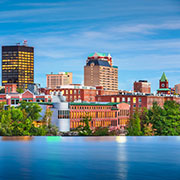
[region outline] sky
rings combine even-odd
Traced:
[[[84,75],[84,66],[88,55],[94,52],[110,53],[113,59],[113,64],[118,66],[119,70],[119,89],[126,90],[132,90],[134,81],[143,80],[147,80],[151,82],[152,92],[157,91],[159,84],[159,80],[163,72],[165,72],[170,83],[170,87],[174,87],[174,85],[180,83],[180,0],[25,0],[0,0],[0,45],[13,45],[24,40],[28,40],[28,45],[35,47],[35,82],[40,83],[42,87],[46,87],[46,74],[50,73],[67,72],[73,72],[73,83],[83,83]]]

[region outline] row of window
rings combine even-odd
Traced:
[[[132,99],[131,97],[127,97],[126,99],[125,97],[122,97],[122,100],[120,99],[120,97],[116,97],[116,98],[114,97],[111,98],[111,102],[127,102],[127,103],[131,103],[131,99],[133,100],[133,103],[136,103],[137,100],[138,102],[142,102],[142,100],[141,97],[138,98],[138,97],[133,97]],[[120,100],[121,100],[121,101]]]
[[[12,105],[16,105],[19,104],[19,99],[12,99],[11,102]],[[31,99],[23,99],[23,101],[28,102],[33,102],[33,100]],[[43,99],[36,99],[36,102],[45,102],[45,100]]]
[[[80,112],[71,112],[71,119],[81,119],[85,117],[98,118],[116,118],[117,116],[117,112],[110,111],[108,112],[87,112],[84,111]]]
[[[94,120],[90,122],[89,121],[89,126],[92,127],[103,127],[116,126],[117,125],[117,121],[115,120],[109,121],[111,120]],[[79,127],[80,125],[83,126],[85,125],[81,122],[79,121],[71,121],[70,128],[73,128],[71,129]]]

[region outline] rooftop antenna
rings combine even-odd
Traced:
[[[27,46],[27,40],[24,40],[23,43],[24,46]]]

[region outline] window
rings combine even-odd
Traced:
[[[11,104],[15,104],[15,100],[11,100]]]
[[[70,114],[69,110],[59,110],[58,113],[58,118],[61,119],[69,119]]]
[[[136,103],[136,97],[133,97],[133,103]]]
[[[111,100],[111,102],[114,102],[114,97],[112,97]]]

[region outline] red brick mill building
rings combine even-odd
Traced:
[[[92,120],[89,125],[93,128],[100,127],[110,127],[116,129],[124,128],[128,123],[130,114],[130,106],[126,103],[70,103],[70,128],[72,129],[76,128],[81,125],[83,126],[84,124],[80,121],[84,118],[83,117],[90,117],[93,119]]]

